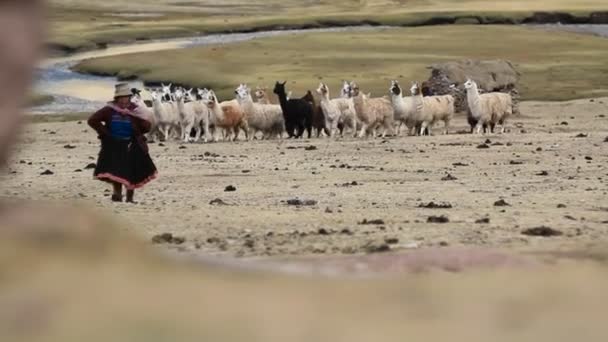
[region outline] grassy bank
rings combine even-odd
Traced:
[[[59,122],[82,121],[87,120],[91,113],[67,113],[65,114],[59,114],[37,115],[27,115],[27,122],[32,123],[46,123]]]
[[[33,93],[33,94],[28,95],[27,101],[27,105],[31,107],[46,105],[51,103],[54,101],[54,97],[52,95],[42,94]]]
[[[105,44],[159,38],[198,35],[205,33],[290,28],[320,27],[364,24],[408,26],[441,23],[518,23],[527,18],[532,18],[532,12],[549,11],[568,13],[583,18],[596,11],[608,11],[608,4],[601,0],[592,0],[581,2],[566,0],[523,1],[477,1],[471,0],[399,1],[377,0],[355,1],[346,0],[328,1],[252,0],[247,2],[202,0],[177,3],[161,0],[120,2],[116,0],[98,2],[83,0],[54,0],[50,16],[52,31],[50,42],[58,51],[69,52],[96,48]]]
[[[559,100],[608,95],[608,40],[597,37],[511,26],[485,26],[482,31],[476,26],[461,25],[378,30],[370,32],[314,33],[275,37],[229,45],[126,55],[85,61],[76,66],[78,71],[114,75],[126,78],[136,76],[147,82],[170,81],[192,86],[213,87],[224,98],[231,97],[235,85],[244,82],[254,85],[271,85],[277,80],[288,80],[290,88],[299,94],[316,86],[321,79],[328,83],[334,91],[343,78],[357,80],[365,89],[377,95],[386,94],[390,79],[398,79],[404,82],[427,79],[429,75],[428,66],[433,63],[469,58],[482,59],[507,59],[515,63],[522,76],[520,88],[525,99],[548,100]]]

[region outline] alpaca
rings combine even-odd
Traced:
[[[476,121],[476,133],[480,135],[482,127],[489,126],[492,133],[497,124],[501,125],[501,133],[504,133],[506,121],[513,111],[512,99],[509,94],[497,92],[480,94],[476,83],[469,78],[465,83],[465,88],[467,92],[467,101],[471,116],[471,121]]]
[[[404,96],[402,89],[397,80],[391,82],[391,86],[389,90],[394,111],[395,126],[396,136],[400,135],[402,125],[406,126],[410,135],[416,134],[416,124],[414,117],[416,110],[412,97]]]
[[[289,138],[301,138],[306,130],[308,134],[308,138],[310,138],[312,134],[312,124],[313,108],[309,101],[301,99],[288,99],[285,87],[286,82],[280,83],[281,82],[276,82],[273,92],[278,96],[282,110],[286,128]]]
[[[353,99],[351,97],[351,93],[350,82],[346,81],[343,81],[343,86],[341,90],[341,95],[339,98],[333,99],[338,106],[341,113],[338,124],[338,128],[342,137],[344,134],[344,130],[347,129],[351,130],[353,137],[357,137],[357,131],[358,125],[357,116],[355,111]]]
[[[323,132],[328,136],[331,136],[326,126],[325,116],[323,111],[320,105],[310,90],[308,90],[306,94],[302,99],[308,101],[312,105],[313,111],[313,116],[312,120],[313,124],[313,128],[316,132],[316,137],[319,138]]]
[[[153,101],[153,111],[158,132],[162,135],[161,140],[164,141],[168,141],[170,134],[170,130],[178,124],[178,117],[173,109],[172,104],[162,101],[164,94],[153,91],[151,94]]]
[[[412,95],[413,103],[417,111],[422,112],[420,115],[425,120],[430,117],[431,121],[426,123],[426,127],[428,128],[428,135],[431,135],[431,130],[435,123],[439,121],[444,121],[444,134],[449,134],[449,125],[455,111],[454,105],[455,101],[451,95],[435,96],[422,96],[422,90],[417,82],[414,83],[411,89]],[[425,123],[421,120],[421,124]]]
[[[209,90],[205,92],[205,96],[203,100],[210,110],[211,111],[210,120],[216,128],[224,128],[228,133],[228,138],[231,132],[234,134],[233,141],[237,141],[240,130],[244,130],[247,140],[248,138],[248,132],[249,128],[242,109],[238,102],[235,100],[219,102],[213,90]],[[215,135],[214,135],[212,140],[216,140]]]
[[[146,136],[148,139],[153,140],[154,135],[156,135],[157,131],[157,125],[156,120],[154,114],[153,108],[148,106],[144,100],[141,94],[141,90],[132,87],[131,91],[133,95],[131,98],[131,102],[137,106],[136,111],[149,122],[151,123],[151,128],[149,132]]]
[[[377,127],[382,127],[383,129],[382,137],[386,137],[387,131],[393,131],[393,123],[394,111],[389,100],[385,98],[371,98],[370,94],[367,95],[360,92],[360,90],[357,84],[352,81],[350,86],[356,114],[358,119],[361,124],[361,129],[359,135],[361,137],[370,135],[375,136]]]
[[[203,129],[205,132],[203,139],[204,143],[208,141],[208,126],[210,113],[209,108],[192,94],[192,89],[185,91],[179,88],[176,92],[176,99],[178,104],[180,115],[180,121],[182,128],[182,138],[184,142],[192,141],[197,142],[200,140]],[[194,137],[191,137],[191,133],[194,129]]]
[[[262,104],[253,102],[250,89],[245,84],[241,84],[236,90],[235,93],[237,97],[237,100],[244,112],[249,128],[249,137],[252,139],[259,130],[263,133],[263,138],[268,139],[272,137],[281,137],[284,130],[284,121],[280,105]]]
[[[320,105],[325,117],[325,126],[329,132],[328,136],[333,136],[338,128],[338,125],[341,114],[340,108],[338,102],[330,99],[330,94],[328,86],[321,82],[316,92],[321,95]]]

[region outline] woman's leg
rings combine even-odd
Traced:
[[[122,202],[122,184],[115,182],[113,184],[113,190],[112,201],[117,202]]]
[[[126,197],[127,195],[126,202],[130,203],[134,203],[134,190],[127,190]]]

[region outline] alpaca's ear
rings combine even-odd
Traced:
[[[284,85],[282,86],[286,85],[287,81],[285,81],[280,85]]]

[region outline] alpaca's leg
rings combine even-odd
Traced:
[[[168,141],[170,137],[170,129],[169,125],[164,125],[163,130],[164,141]]]
[[[449,133],[450,120],[448,119],[444,121],[445,123],[444,134],[446,135],[450,134]]]
[[[199,124],[195,125],[195,133],[194,142],[198,142],[200,140],[202,133],[202,126],[200,122]]]
[[[481,134],[481,132],[483,124],[480,120],[477,124],[475,129],[476,133],[477,134]]]
[[[192,124],[188,124],[184,126],[183,133],[183,141],[186,143],[190,142],[190,133],[192,130],[193,126]]]
[[[420,136],[424,136],[428,124],[425,122],[423,122],[420,127]]]
[[[358,136],[360,138],[361,138],[366,134],[368,126],[364,123],[362,123],[360,132]]]

